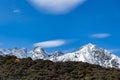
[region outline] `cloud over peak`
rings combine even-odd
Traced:
[[[47,13],[58,14],[62,14],[67,13],[74,9],[75,8],[79,5],[84,3],[86,0],[28,0],[35,8],[39,10]]]
[[[51,41],[47,41],[39,42],[34,44],[35,47],[38,46],[46,48],[56,47],[64,45],[66,42],[65,40],[49,40]]]

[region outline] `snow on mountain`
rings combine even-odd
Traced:
[[[19,58],[27,58],[27,49],[25,48],[15,48],[11,50],[11,55],[13,55]]]
[[[54,52],[51,56],[48,55],[46,51],[42,48],[38,46],[34,48],[34,49],[29,52],[27,52],[27,49],[23,48],[6,49],[0,49],[0,55],[4,55],[2,56],[9,55],[14,55],[18,57],[19,58],[25,58],[30,57],[34,60],[39,59],[50,60],[54,62],[61,61],[63,62],[68,61],[79,61],[86,62],[91,64],[95,64],[105,67],[109,67],[120,68],[120,58],[108,51],[104,49],[97,47],[97,46],[90,43],[88,44],[83,46],[76,51],[75,52],[63,54],[62,52],[58,51]]]
[[[56,58],[65,54],[60,51],[55,51],[49,58],[49,60],[54,61],[56,61]]]
[[[38,46],[36,47],[32,50],[30,51],[28,56],[32,58],[33,60],[40,59],[44,59],[48,58],[48,55],[46,51],[42,48]]]
[[[10,49],[0,49],[0,55],[7,55],[11,54],[11,53]]]
[[[13,55],[19,58],[26,58],[27,56],[27,49],[23,48],[16,48],[12,49],[0,49],[0,55],[4,55],[2,56],[7,55]]]
[[[96,64],[101,66],[108,67],[120,68],[120,58],[112,54],[108,51],[98,47],[90,43],[82,47],[77,51],[72,53],[68,53],[62,56],[57,57],[55,61],[79,61],[86,62],[92,64]]]

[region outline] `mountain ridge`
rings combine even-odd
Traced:
[[[19,58],[25,58],[30,57],[34,60],[38,59],[49,60],[54,61],[52,62],[57,62],[61,61],[62,62],[69,61],[73,61],[80,62],[78,61],[86,62],[92,64],[101,65],[99,66],[107,67],[120,68],[120,58],[117,56],[106,50],[102,48],[100,48],[97,46],[91,43],[88,44],[81,47],[76,51],[71,53],[67,53],[65,54],[60,51],[56,51],[51,55],[49,56],[47,51],[46,51],[42,48],[38,46],[32,49],[31,51],[27,52],[27,49],[26,48],[22,48],[8,49],[0,49],[0,55],[13,55]]]

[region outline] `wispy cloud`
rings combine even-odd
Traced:
[[[34,44],[35,47],[38,46],[46,48],[56,47],[61,46],[65,44],[66,44],[67,41],[65,40],[49,40],[51,41],[47,41],[39,42]]]
[[[95,38],[106,38],[112,36],[108,33],[97,33],[99,34],[94,34],[90,35],[90,37]]]
[[[68,13],[69,12],[75,8],[79,5],[83,4],[86,0],[28,0],[35,8],[41,11],[47,12],[48,13],[57,14],[61,14]]]
[[[20,13],[22,11],[19,9],[15,9],[14,8],[13,13]]]
[[[116,49],[108,49],[110,52],[115,53],[120,52],[120,49],[118,48]]]
[[[69,49],[62,51],[65,53],[70,53],[75,51],[77,49],[74,48]]]

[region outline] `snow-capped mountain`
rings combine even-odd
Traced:
[[[53,58],[54,57],[58,57],[64,55],[62,54],[65,54],[60,51],[56,51],[49,57]]]
[[[11,54],[11,50],[9,49],[0,49],[0,55],[10,55]]]
[[[4,55],[2,56],[9,55],[14,55],[18,57],[19,58],[23,58],[30,57],[34,60],[39,59],[50,60],[54,62],[63,61],[61,62],[70,61],[79,61],[86,62],[91,64],[95,64],[105,67],[109,67],[120,68],[120,58],[108,51],[104,49],[97,47],[97,46],[90,43],[88,44],[83,46],[76,51],[71,53],[66,53],[64,54],[60,51],[55,51],[50,57],[48,54],[44,49],[38,46],[39,47],[32,48],[34,49],[28,52],[27,53],[27,49],[23,48],[6,49],[0,49],[0,55]]]
[[[19,58],[27,58],[27,49],[23,48],[15,48],[13,49],[0,49],[0,55],[4,55],[2,56],[9,55],[13,55]]]
[[[72,53],[68,53],[62,56],[57,57],[55,61],[79,61],[86,62],[92,64],[96,64],[101,66],[108,67],[120,68],[120,58],[118,57],[113,54],[112,54],[108,51],[98,47],[90,43],[82,47],[77,51]]]
[[[60,51],[55,51],[49,58],[49,60],[54,61],[55,61],[58,59],[56,58],[65,54]]]
[[[48,55],[46,51],[42,48],[38,46],[34,48],[34,49],[29,52],[28,56],[32,58],[33,60],[40,59],[44,59],[48,58]]]
[[[13,48],[15,49],[11,49],[10,53],[11,51],[11,55],[13,55],[19,58],[27,58],[27,49],[25,48]]]

